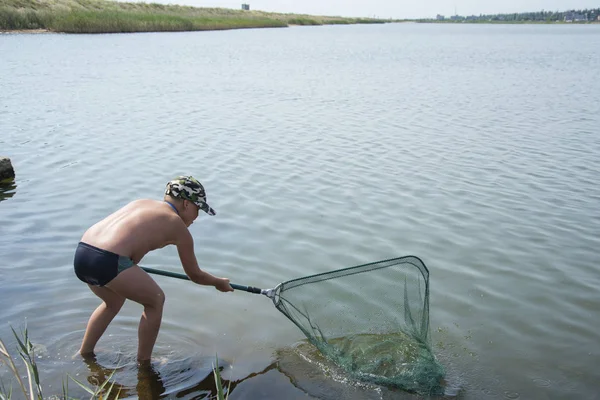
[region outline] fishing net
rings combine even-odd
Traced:
[[[412,255],[348,268],[301,278],[282,283],[275,290],[273,301],[276,307],[303,331],[308,339],[327,358],[343,369],[351,378],[423,394],[442,394],[443,368],[432,354],[429,331],[429,272],[421,260]]]

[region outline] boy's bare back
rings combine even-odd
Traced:
[[[183,221],[167,202],[142,199],[133,201],[94,225],[86,231],[81,240],[86,243],[130,258],[137,264],[150,251],[164,247],[170,244],[176,244],[178,238],[189,233]]]

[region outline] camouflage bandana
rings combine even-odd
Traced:
[[[204,188],[200,182],[191,176],[179,176],[167,183],[165,194],[177,198],[185,199],[191,201],[208,214],[211,215],[215,215],[216,213],[206,202],[206,196]]]

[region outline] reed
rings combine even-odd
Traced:
[[[6,7],[0,7],[0,29],[11,30],[45,29],[51,31],[69,33],[112,33],[166,31],[192,31],[274,27],[284,27],[288,25],[283,22],[266,18],[249,18],[222,16],[208,16],[180,15],[172,13],[154,13],[139,11],[109,10],[95,10],[54,11],[23,9],[17,9]]]
[[[44,398],[38,366],[37,367],[34,347],[31,342],[26,327],[20,336],[11,328],[18,344],[17,350],[20,358],[23,362],[27,373],[27,378],[24,380],[15,360],[8,351],[4,343],[0,338],[0,363],[5,365],[17,383],[18,387],[16,391],[21,393],[25,399],[34,400],[43,400]],[[105,382],[98,386],[90,388],[68,374],[68,377],[76,383],[90,395],[90,399],[103,399],[111,397],[118,398],[119,392],[114,390],[113,371]],[[4,382],[0,381],[0,400],[8,400],[12,399],[13,393],[12,385],[7,388]],[[73,399],[68,395],[68,380],[63,380],[62,394],[59,398],[65,400]]]
[[[220,373],[221,368],[219,367],[218,360],[218,354],[216,357],[215,365],[213,365],[213,369],[215,382],[217,393],[217,400],[227,400],[229,395],[230,390],[231,382],[230,383],[226,393],[225,390],[224,390]]]
[[[3,0],[0,9],[0,30],[21,30],[42,29],[56,32],[73,33],[111,33],[165,31],[189,31],[279,27],[286,27],[290,25],[311,25],[373,23],[382,23],[386,21],[374,19],[331,17],[274,13],[215,8],[207,8],[149,3],[131,3],[103,0]]]
[[[50,29],[54,31],[73,33],[113,33],[167,31],[189,31],[233,29],[267,27],[281,27],[285,25],[277,21],[254,19],[248,20],[232,18],[194,17],[176,15],[113,11],[77,11],[58,16],[52,22]]]

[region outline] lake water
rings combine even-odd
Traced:
[[[447,371],[447,380],[459,399],[600,399],[600,290],[600,25],[573,26],[388,24],[381,26],[335,26],[205,32],[92,35],[0,35],[0,156],[10,156],[17,174],[14,186],[3,186],[0,205],[0,336],[12,350],[16,343],[9,327],[27,327],[37,350],[46,394],[61,394],[61,380],[69,374],[85,381],[103,380],[110,367],[123,366],[116,379],[130,397],[200,399],[215,395],[211,369],[217,353],[233,399],[412,399],[418,396],[386,388],[358,384],[331,373],[313,350],[297,350],[303,334],[264,297],[238,292],[226,293],[165,277],[154,277],[166,293],[167,303],[155,351],[160,377],[137,376],[133,365],[141,306],[127,302],[99,344],[97,366],[75,357],[88,317],[99,302],[71,271],[75,245],[87,227],[136,197],[161,199],[166,181],[179,174],[192,174],[203,182],[217,217],[202,215],[191,227],[200,267],[237,283],[269,288],[289,279],[409,254],[419,256],[430,270],[430,325],[434,352]],[[140,264],[182,273],[175,247],[148,254]],[[84,393],[72,382],[73,395]],[[365,292],[365,302],[376,296]]]

